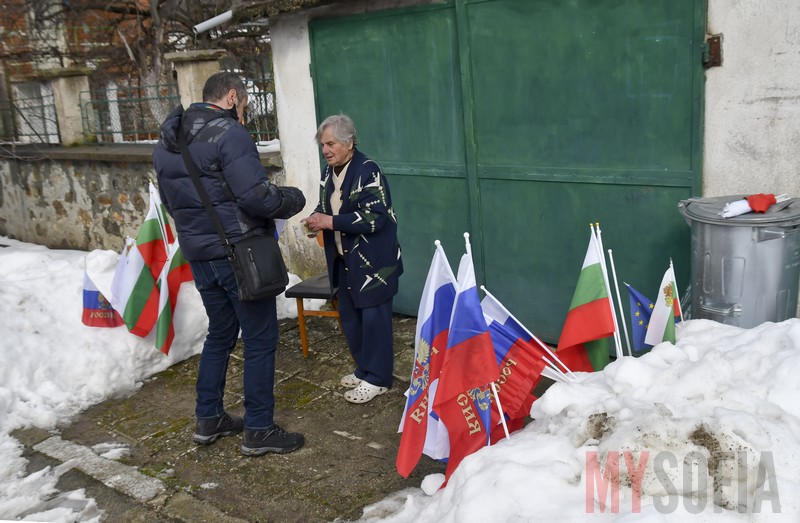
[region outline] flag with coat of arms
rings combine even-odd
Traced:
[[[84,325],[95,327],[115,327],[123,325],[124,323],[118,312],[114,309],[109,301],[100,291],[85,269],[84,273],[83,290],[83,306],[82,321]]]
[[[487,445],[492,427],[491,418],[492,399],[490,386],[500,375],[490,334],[482,311],[478,294],[471,251],[467,242],[467,253],[461,258],[457,278],[458,289],[449,328],[447,344],[434,403],[434,411],[447,427],[450,445],[450,452],[445,473],[445,484],[464,457]]]
[[[399,429],[402,433],[395,466],[401,476],[406,477],[413,471],[423,453],[434,459],[440,460],[449,457],[449,443],[447,429],[432,409],[439,381],[439,377],[447,345],[448,335],[456,291],[456,281],[441,243],[437,240],[436,247],[423,290],[417,317],[417,326],[415,340],[415,359],[405,407]]]
[[[672,265],[671,262],[662,279],[654,304],[653,310],[645,338],[645,343],[654,346],[665,341],[676,343],[675,326],[681,315],[680,304]]]

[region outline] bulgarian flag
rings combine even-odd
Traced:
[[[149,183],[150,203],[147,215],[135,240],[128,238],[119,261],[112,284],[112,305],[120,314],[129,331],[137,336],[144,337],[149,334],[156,322],[159,310],[159,289],[157,284],[168,257],[168,240],[172,235],[161,200],[154,185]]]
[[[600,256],[600,248],[594,231],[592,231],[589,244],[576,287],[558,344],[557,355],[571,370],[594,371],[601,370],[609,361],[610,338],[614,335],[615,325],[602,262]]]
[[[186,261],[181,252],[179,244],[176,240],[170,247],[168,263],[164,265],[159,281],[159,289],[160,295],[157,321],[156,326],[156,347],[167,356],[175,336],[173,322],[173,317],[181,284],[193,279],[188,261]]]
[[[676,342],[675,329],[676,321],[680,321],[680,307],[674,273],[671,263],[662,279],[657,296],[655,301],[645,339],[645,343],[653,346],[665,341]]]

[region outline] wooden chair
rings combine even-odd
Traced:
[[[336,300],[332,300],[333,310],[305,310],[303,300],[306,299],[323,299],[328,300],[331,296],[330,286],[327,272],[325,272],[302,281],[289,288],[284,292],[287,298],[296,298],[298,317],[298,322],[303,353],[304,357],[308,357],[308,342],[306,322],[306,317],[311,316],[320,316],[335,317],[341,326]]]
[[[339,323],[339,328],[342,329],[342,321],[339,317],[339,312],[337,308],[336,298],[331,299],[332,311],[307,311],[303,305],[303,300],[306,298],[318,300],[327,300],[336,295],[336,289],[331,292],[330,283],[327,272],[323,272],[289,287],[284,295],[288,298],[295,298],[297,301],[297,324],[300,328],[300,342],[303,346],[303,357],[308,358],[308,332],[306,329],[306,316],[333,316]],[[317,243],[320,247],[324,247],[325,243],[322,239],[322,234],[317,234]]]

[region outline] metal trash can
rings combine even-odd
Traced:
[[[695,198],[681,201],[677,206],[691,228],[692,262],[692,293],[691,304],[692,318],[708,319],[744,328],[752,328],[764,322],[779,322],[796,316],[800,273],[800,200],[795,198],[773,205],[764,213],[749,213],[725,219],[719,215],[727,203],[743,199],[745,194],[710,198]]]

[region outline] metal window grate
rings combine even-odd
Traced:
[[[0,108],[0,129],[2,135],[0,140],[18,143],[41,143],[56,144],[60,143],[58,124],[53,94],[49,84],[44,82],[25,82],[12,85],[12,100]]]
[[[275,101],[274,83],[269,79],[243,79],[248,93],[248,109],[245,122],[246,127],[257,143],[264,143],[278,138],[277,115]]]
[[[120,86],[112,83],[105,89],[80,92],[80,102],[84,133],[89,141],[104,143],[149,142],[159,139],[159,127],[167,116],[180,102],[177,83],[143,86]]]

